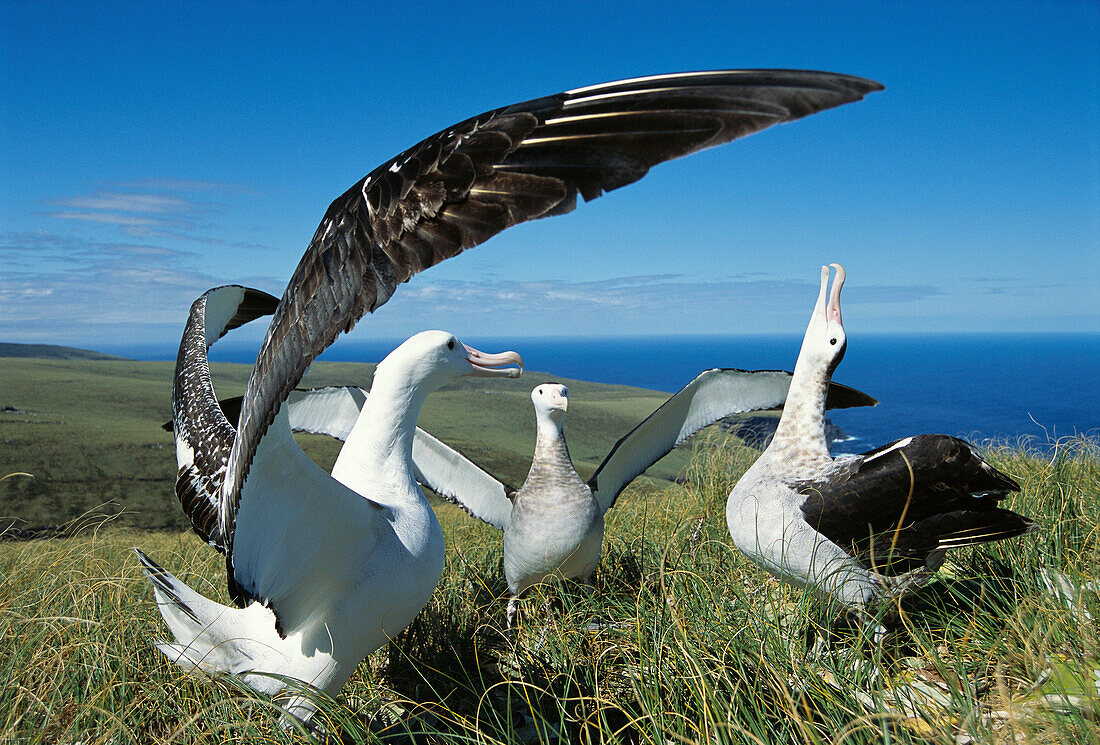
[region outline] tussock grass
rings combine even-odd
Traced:
[[[1100,569],[1100,444],[1092,439],[1067,440],[1044,455],[1021,447],[994,446],[988,458],[1022,483],[1010,505],[1038,519],[1041,533],[999,544],[955,552],[932,584],[894,608],[894,630],[880,647],[870,644],[859,627],[837,629],[827,653],[813,653],[813,641],[827,610],[815,596],[779,584],[739,556],[723,523],[725,495],[759,452],[717,437],[697,445],[683,484],[660,489],[644,484],[627,493],[610,516],[598,593],[571,586],[538,587],[524,602],[520,625],[510,638],[503,630],[506,593],[498,533],[445,505],[439,509],[449,549],[443,579],[424,612],[389,647],[369,656],[337,701],[322,701],[321,725],[351,742],[527,743],[532,742],[757,743],[1100,742],[1098,598],[1094,583]],[[166,634],[130,547],[139,546],[196,589],[225,601],[222,557],[188,534],[128,532],[107,526],[80,538],[0,544],[0,742],[36,743],[197,742],[306,742],[310,734],[279,728],[279,706],[234,682],[188,677],[160,656],[151,643]]]

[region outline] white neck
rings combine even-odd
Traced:
[[[332,476],[349,487],[374,499],[374,494],[393,494],[384,502],[403,501],[411,497],[423,499],[411,470],[412,442],[420,410],[429,392],[426,386],[410,384],[403,374],[393,374],[386,365],[378,365],[370,392],[332,470]],[[400,488],[379,488],[380,485]]]
[[[813,458],[830,458],[825,432],[825,402],[830,379],[827,363],[813,359],[813,355],[806,354],[806,340],[796,363],[781,417],[769,449],[787,450],[795,449]]]

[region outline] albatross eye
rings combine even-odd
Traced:
[[[830,339],[830,345],[836,345],[838,340],[835,337]]]
[[[455,341],[453,338],[448,341],[447,348],[453,350],[455,347]],[[835,344],[835,339],[834,342]]]

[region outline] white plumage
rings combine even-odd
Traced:
[[[539,385],[530,393],[536,416],[536,444],[530,471],[522,487],[514,489],[484,471],[461,454],[418,428],[413,443],[414,469],[419,481],[479,518],[503,531],[504,571],[512,597],[508,607],[508,624],[513,620],[518,598],[533,585],[553,578],[577,578],[588,582],[600,560],[605,515],[626,485],[699,429],[734,414],[782,407],[791,378],[788,372],[715,369],[702,373],[617,442],[587,483],[579,477],[570,459],[563,428],[569,393],[564,385],[551,383]],[[359,389],[327,388],[308,392],[296,391],[288,402],[292,428],[341,438],[355,416],[364,394]],[[830,387],[830,407],[874,405],[875,399],[836,383]],[[354,446],[348,441],[340,453]]]
[[[910,437],[857,456],[831,457],[825,436],[824,415],[827,386],[846,349],[846,336],[841,317],[840,294],[846,276],[842,267],[834,263],[836,277],[829,293],[830,268],[822,266],[820,291],[800,350],[784,412],[772,442],[734,487],[726,502],[727,525],[735,544],[748,557],[785,581],[817,590],[850,609],[860,611],[871,601],[917,587],[942,563],[946,549],[1018,536],[1033,529],[1031,521],[997,505],[1007,492],[1020,489],[1013,480],[985,463],[964,441],[941,434]]]
[[[293,440],[285,407],[260,442],[245,493],[232,537],[232,554],[236,580],[255,601],[243,608],[226,607],[196,594],[142,554],[142,561],[154,585],[162,615],[177,640],[159,648],[182,665],[239,675],[258,691],[273,694],[283,690],[284,682],[267,674],[293,677],[334,696],[366,654],[395,636],[415,617],[435,587],[443,567],[443,537],[434,514],[416,483],[411,462],[413,432],[421,404],[431,391],[462,375],[518,375],[518,369],[498,370],[499,365],[521,363],[517,354],[487,355],[463,346],[450,333],[431,331],[413,336],[378,365],[372,390],[347,434],[348,447],[341,453],[330,476],[313,463]],[[293,696],[286,706],[296,717],[307,718],[313,710],[310,700]]]

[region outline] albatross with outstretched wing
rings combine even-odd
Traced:
[[[239,420],[216,440],[196,439],[194,452],[183,452],[202,472],[194,488],[207,490],[207,499],[194,496],[187,503],[216,514],[216,520],[201,520],[209,541],[226,552],[228,590],[241,606],[270,608],[280,640],[290,633],[285,618],[307,623],[311,606],[325,599],[325,581],[310,585],[312,569],[298,561],[293,552],[306,548],[292,518],[312,497],[307,492],[286,493],[286,477],[296,468],[308,470],[311,464],[296,460],[298,455],[278,452],[287,436],[266,436],[282,405],[315,357],[365,314],[383,305],[403,281],[517,223],[572,211],[579,193],[586,201],[642,178],[653,165],[859,99],[883,87],[872,81],[833,73],[775,70],[747,70],[658,75],[586,87],[490,111],[445,129],[379,166],[331,204],[280,299],[245,390]],[[185,405],[209,424],[222,416],[212,395]],[[262,452],[270,464],[284,459],[287,468],[268,471],[255,467]],[[353,563],[363,556],[352,549],[345,561]]]
[[[289,676],[335,696],[364,656],[398,634],[417,614],[434,589],[443,567],[443,539],[440,528],[411,471],[412,437],[420,407],[428,393],[460,376],[517,376],[523,361],[513,352],[490,356],[464,345],[448,332],[426,331],[411,337],[377,365],[372,390],[345,434],[351,447],[338,458],[330,476],[313,463],[293,440],[285,406],[260,442],[250,483],[264,497],[243,503],[232,548],[237,581],[260,600],[241,608],[225,606],[194,591],[139,551],[139,557],[154,587],[160,610],[176,641],[158,645],[174,662],[206,671],[235,674],[261,693],[280,694]],[[193,305],[180,355],[185,382],[195,383],[194,398],[212,403],[205,419],[185,419],[177,426],[181,495],[196,494],[196,505],[206,505],[199,495],[208,482],[194,479],[203,467],[193,446],[217,442],[227,434],[217,420],[206,358],[207,341],[264,307],[264,295],[238,287],[222,287],[208,292]],[[316,706],[309,696],[293,694],[284,702],[289,713],[307,720]],[[196,531],[211,534],[204,522],[196,518]]]
[[[702,428],[733,414],[782,408],[792,375],[784,371],[749,371],[734,369],[712,369],[700,374],[617,442],[587,482],[579,477],[570,458],[562,421],[569,404],[566,386],[549,382],[538,386],[530,393],[536,416],[536,445],[528,475],[522,487],[515,489],[487,473],[457,451],[418,428],[413,441],[413,466],[418,480],[472,515],[504,531],[504,568],[511,596],[507,612],[507,626],[511,626],[520,596],[533,585],[554,578],[578,578],[588,582],[600,560],[604,529],[604,516],[627,485],[674,448]],[[287,404],[292,429],[343,438],[356,420],[366,394],[358,388],[335,387],[293,392]],[[875,405],[878,401],[856,390],[833,383],[828,390],[828,409]]]

